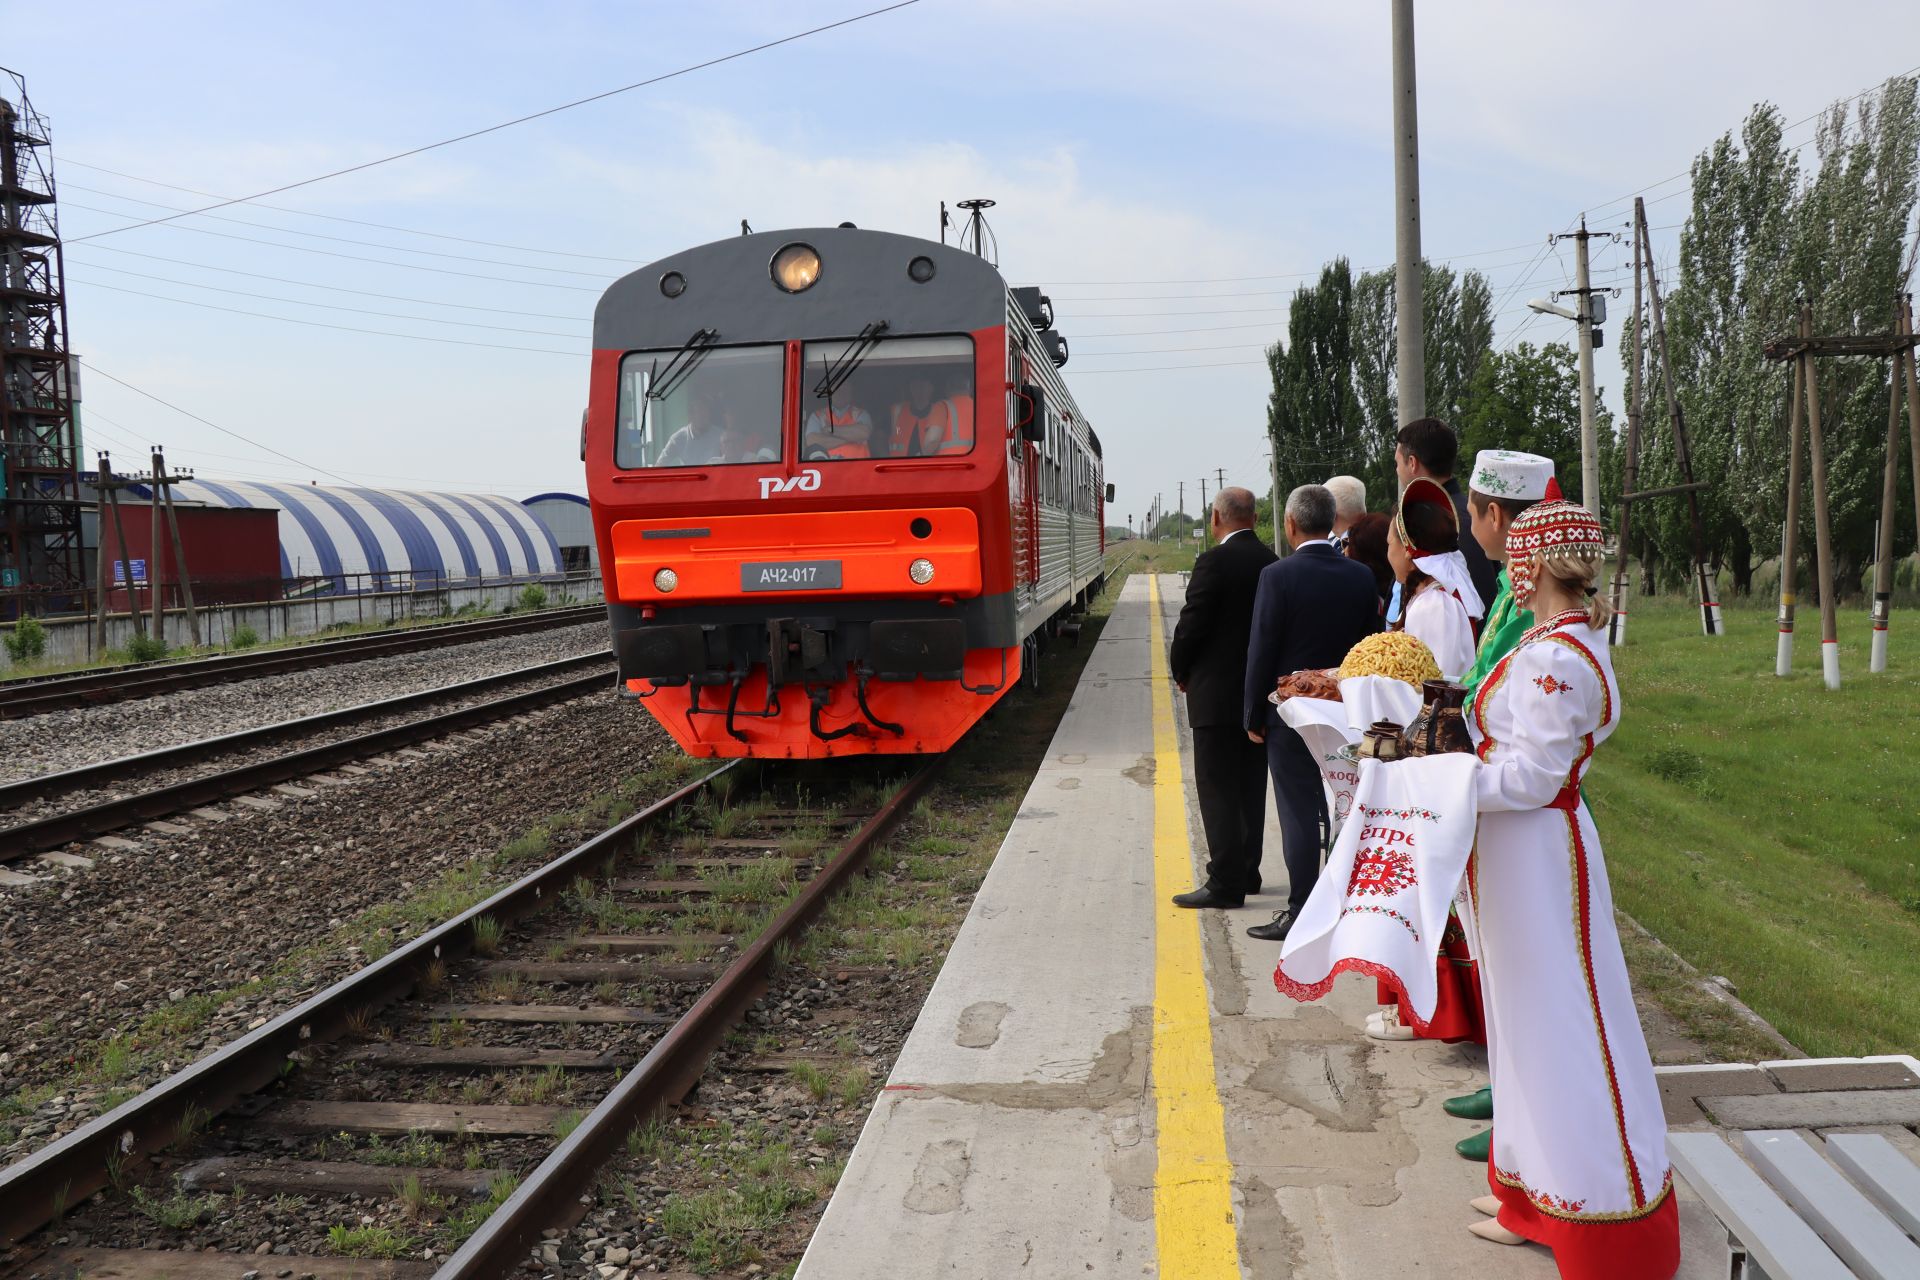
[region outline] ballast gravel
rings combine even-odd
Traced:
[[[605,621],[596,621],[550,631],[504,637],[170,693],[151,698],[56,711],[4,722],[6,749],[0,756],[0,783],[63,770],[554,661],[608,650],[609,636]]]

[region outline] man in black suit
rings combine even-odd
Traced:
[[[1317,761],[1297,733],[1283,722],[1268,697],[1280,677],[1299,670],[1337,667],[1354,644],[1379,629],[1378,594],[1371,569],[1334,551],[1328,539],[1335,521],[1335,497],[1322,485],[1304,485],[1290,493],[1285,509],[1284,532],[1295,553],[1262,570],[1256,594],[1243,699],[1243,725],[1251,741],[1264,743],[1273,782],[1289,880],[1289,905],[1268,925],[1251,927],[1248,935],[1263,940],[1283,940],[1317,880],[1327,819],[1325,794]]]
[[[1453,429],[1438,418],[1417,419],[1400,430],[1395,450],[1396,475],[1402,489],[1416,477],[1425,476],[1441,484],[1452,498],[1461,530],[1471,529],[1466,490],[1454,476],[1458,458],[1458,438]],[[1460,547],[1470,578],[1480,594],[1483,608],[1491,608],[1496,595],[1499,566],[1491,561],[1474,537],[1461,537]]]
[[[1251,491],[1231,486],[1218,492],[1210,510],[1210,530],[1217,544],[1196,559],[1171,645],[1170,666],[1175,681],[1185,694],[1194,747],[1194,776],[1209,855],[1205,886],[1172,899],[1179,906],[1240,906],[1247,894],[1259,893],[1266,790],[1265,748],[1248,740],[1243,727],[1244,682],[1254,598],[1261,571],[1277,557],[1254,533],[1255,501]]]

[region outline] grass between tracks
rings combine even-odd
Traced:
[[[1729,605],[1725,637],[1703,638],[1696,609],[1680,600],[1634,600],[1628,645],[1614,653],[1625,701],[1620,731],[1597,755],[1587,792],[1598,823],[1618,905],[1700,970],[1729,979],[1742,1000],[1814,1057],[1915,1052],[1920,1036],[1920,860],[1920,629],[1912,613],[1895,614],[1888,673],[1866,673],[1869,621],[1864,609],[1841,614],[1842,690],[1830,693],[1821,684],[1818,610],[1801,610],[1796,672],[1784,680],[1773,675],[1777,631],[1770,606]],[[1647,962],[1628,938],[1635,981],[1666,1005],[1670,996],[1700,1000],[1697,982]],[[1668,1006],[1724,1057],[1753,1057],[1757,1047],[1714,1021]]]
[[[67,1057],[69,1072],[60,1079],[26,1088],[0,1098],[0,1146],[13,1141],[20,1126],[51,1098],[83,1089],[104,1090],[97,1109],[102,1114],[137,1094],[146,1084],[194,1060],[209,1028],[223,1009],[237,1000],[284,997],[313,988],[315,971],[337,966],[342,956],[369,962],[496,892],[512,875],[536,867],[571,844],[631,814],[711,766],[677,755],[664,755],[645,770],[576,809],[535,823],[498,851],[449,870],[403,899],[377,905],[349,920],[326,937],[290,951],[260,977],[220,991],[194,993],[151,1012],[132,1027],[109,1038],[70,1046]]]

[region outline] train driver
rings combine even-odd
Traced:
[[[842,408],[823,405],[811,412],[802,427],[802,457],[807,460],[844,459],[863,459],[871,457],[872,417],[865,409],[852,405]]]
[[[697,387],[691,392],[688,423],[670,437],[654,465],[663,467],[708,464],[721,460],[726,415],[719,392],[713,387]]]
[[[974,442],[974,404],[971,374],[963,368],[957,368],[948,374],[946,382],[947,395],[944,402],[951,426],[946,433],[928,445],[926,452],[942,454],[962,454],[971,452]]]
[[[890,456],[921,456],[934,452],[937,442],[951,434],[952,423],[948,403],[933,399],[933,382],[929,373],[915,372],[908,381],[908,400],[893,407],[889,450]]]

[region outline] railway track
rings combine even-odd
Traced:
[[[0,812],[15,812],[25,805],[96,790],[128,777],[178,771],[198,763],[360,723],[369,722],[542,679],[562,677],[538,687],[423,716],[326,743],[244,761],[213,772],[156,785],[0,829],[0,863],[17,861],[33,854],[269,786],[308,776],[322,770],[607,689],[612,669],[610,654],[594,654],[566,659],[62,771],[34,776],[0,786]]]
[[[630,1134],[690,1092],[726,1035],[766,989],[777,962],[925,791],[940,766],[936,758],[908,776],[877,764],[837,805],[814,774],[783,766],[726,765],[600,833],[545,866],[0,1173],[0,1274],[180,1276],[181,1252],[152,1249],[156,1206],[189,1191],[247,1189],[249,1205],[271,1206],[268,1195],[301,1196],[310,1220],[342,1223],[326,1240],[350,1244],[376,1202],[437,1202],[446,1213],[429,1247],[437,1280],[503,1277],[520,1270],[545,1237],[577,1221],[604,1165],[627,1146]],[[194,1253],[192,1274],[343,1275],[345,1259],[318,1252],[250,1259],[260,1228],[247,1223],[232,1254]],[[422,1261],[385,1263],[386,1275],[425,1275]]]
[[[52,711],[141,698],[291,671],[304,670],[478,641],[550,630],[594,621],[604,617],[603,604],[553,609],[530,615],[408,628],[400,633],[376,634],[255,652],[240,652],[207,658],[128,665],[102,671],[11,679],[0,683],[0,720],[30,716]]]

